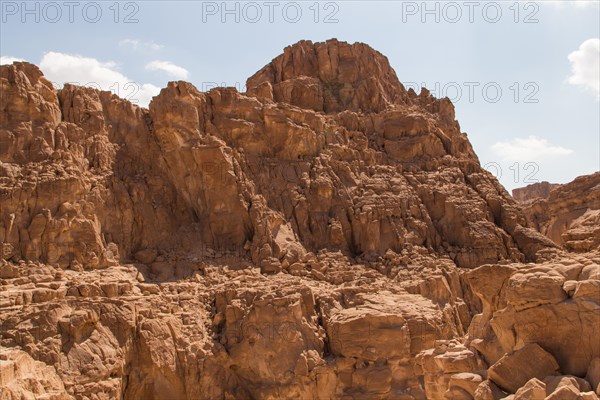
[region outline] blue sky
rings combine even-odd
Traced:
[[[454,100],[461,129],[468,133],[482,164],[495,173],[508,190],[539,180],[563,183],[600,169],[600,108],[598,84],[600,49],[600,1],[524,2],[438,2],[406,1],[266,2],[88,1],[26,2],[1,0],[0,54],[3,63],[15,58],[39,64],[48,78],[59,85],[66,81],[96,85],[143,104],[170,80],[185,79],[204,91],[218,83],[242,89],[246,79],[281,52],[284,47],[303,39],[321,41],[334,37],[346,41],[367,43],[387,56],[401,81],[411,87],[425,86],[439,97],[445,95]]]

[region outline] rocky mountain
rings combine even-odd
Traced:
[[[57,90],[33,64],[17,62],[0,68],[0,239],[3,245],[0,272],[0,359],[1,399],[41,398],[48,399],[333,399],[441,399],[552,398],[595,398],[600,378],[600,252],[568,253],[533,228],[540,228],[491,175],[483,170],[448,100],[404,89],[385,56],[367,46],[330,40],[324,43],[298,42],[247,80],[247,93],[224,87],[200,93],[190,82],[170,82],[145,110],[104,91],[68,85]]]
[[[557,243],[564,246],[570,251],[583,252],[597,249],[600,245],[600,171],[590,175],[582,176],[565,185],[553,185],[537,184],[513,191],[513,196],[517,193],[516,199],[521,202],[526,216],[531,226]]]
[[[522,188],[517,188],[512,190],[512,197],[518,202],[522,203],[535,200],[540,198],[542,199],[546,199],[550,196],[550,192],[555,189],[561,186],[560,184],[553,184],[546,181],[534,183]]]

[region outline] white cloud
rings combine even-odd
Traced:
[[[16,61],[24,61],[23,59],[10,56],[0,56],[0,65],[9,65]]]
[[[531,135],[526,138],[514,138],[509,141],[503,141],[495,143],[492,147],[493,152],[505,161],[520,161],[522,162],[537,161],[550,157],[555,157],[566,156],[572,154],[573,150],[551,144],[545,139]]]
[[[156,60],[150,62],[145,66],[146,70],[153,71],[162,71],[175,78],[180,79],[185,79],[189,76],[189,72],[184,68],[176,65],[168,61],[162,61]]]
[[[123,47],[127,47],[131,48],[135,50],[142,49],[148,49],[153,51],[157,51],[163,48],[164,46],[156,43],[152,41],[141,41],[137,39],[124,39],[119,42],[119,46]]]
[[[60,87],[65,83],[72,83],[77,85],[94,87],[103,90],[109,90],[123,98],[141,106],[147,107],[152,97],[160,93],[160,88],[150,84],[141,84],[135,82],[116,70],[115,62],[101,62],[96,59],[77,55],[72,55],[56,52],[49,52],[44,54],[40,63],[40,67],[44,74],[56,87]]]
[[[568,58],[571,63],[572,74],[568,78],[568,83],[585,87],[594,91],[595,93],[600,95],[600,38],[592,38],[585,41],[580,45],[579,49],[569,54]]]

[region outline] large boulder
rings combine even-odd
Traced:
[[[552,375],[556,375],[559,371],[559,366],[554,357],[538,345],[534,343],[524,346],[524,347],[504,356],[489,368],[489,378],[500,387],[512,393],[514,393],[528,382],[532,378],[542,379],[547,376]]]

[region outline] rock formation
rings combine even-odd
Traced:
[[[595,398],[600,378],[600,295],[600,253],[567,253],[532,227],[540,228],[489,173],[482,169],[465,134],[460,131],[451,101],[404,89],[385,57],[367,46],[330,40],[324,43],[298,42],[247,80],[247,94],[228,87],[201,92],[188,82],[170,82],[145,110],[106,92],[68,85],[55,90],[35,65],[17,62],[0,68],[2,99],[0,114],[0,311],[0,399],[284,399],[388,399]]]
[[[566,185],[554,185],[534,184],[521,189],[514,189],[513,195],[522,205],[530,225],[551,239],[556,243],[564,246],[570,251],[584,252],[596,249],[600,246],[600,171],[593,174],[579,177]]]
[[[517,201],[522,203],[535,200],[536,199],[546,199],[550,196],[550,192],[555,189],[561,186],[560,184],[552,184],[546,181],[531,184],[525,187],[514,189],[512,191],[512,197]]]

